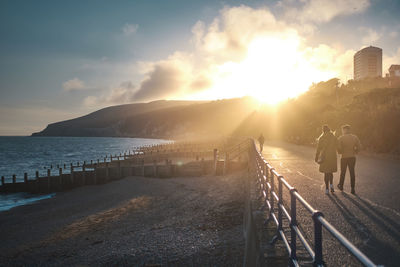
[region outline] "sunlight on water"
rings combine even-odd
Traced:
[[[0,137],[0,176],[4,176],[7,182],[10,182],[13,174],[17,175],[17,181],[23,181],[24,172],[28,172],[28,179],[34,179],[35,175],[35,171],[39,171],[41,177],[47,175],[47,168],[53,167],[51,174],[58,174],[57,164],[61,167],[66,164],[67,169],[62,172],[69,173],[69,166],[71,162],[75,164],[79,161],[82,165],[83,161],[90,162],[90,160],[96,161],[99,158],[102,162],[106,155],[123,153],[128,150],[132,150],[134,147],[146,145],[165,143],[169,141],[157,139],[125,138],[93,137]]]

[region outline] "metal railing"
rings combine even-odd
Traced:
[[[268,216],[267,221],[273,220],[277,227],[277,234],[270,243],[274,244],[277,240],[282,240],[289,254],[289,266],[300,266],[297,256],[297,246],[296,242],[298,238],[301,243],[304,247],[308,254],[312,257],[314,266],[322,266],[325,264],[323,260],[322,240],[322,229],[324,228],[362,264],[365,266],[377,266],[334,227],[324,217],[323,213],[315,209],[297,192],[296,188],[292,186],[267,162],[256,148],[257,147],[253,139],[250,148],[250,161],[253,162],[253,168],[255,168],[257,179],[257,186],[261,194],[261,199],[263,199],[263,203],[268,209]],[[299,227],[297,221],[297,201],[311,214],[314,226],[314,246],[312,247],[308,242]],[[285,206],[283,200],[283,189],[286,188],[290,194],[290,207],[289,211]],[[285,216],[289,222],[290,232],[290,240],[287,238],[283,229],[283,219]],[[278,191],[276,191],[275,186],[276,181],[278,185]]]

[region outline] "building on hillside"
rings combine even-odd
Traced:
[[[389,69],[389,77],[394,78],[400,78],[400,65],[391,65]]]
[[[371,46],[364,48],[355,53],[354,58],[354,79],[359,80],[370,77],[382,77],[382,49],[377,47]]]

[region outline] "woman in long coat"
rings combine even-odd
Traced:
[[[337,171],[337,139],[328,126],[329,125],[323,125],[323,134],[319,137],[317,149],[315,157],[315,161],[320,164],[319,169],[320,172],[324,173],[324,178],[326,189],[326,194],[330,193],[329,192],[329,186],[332,193],[334,192],[333,181],[333,173]]]

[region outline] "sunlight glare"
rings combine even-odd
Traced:
[[[300,48],[300,41],[297,35],[289,36],[263,36],[253,39],[248,46],[246,58],[240,62],[226,62],[216,67],[212,77],[213,85],[210,89],[204,92],[200,98],[206,99],[213,98],[228,98],[246,96],[244,95],[252,96],[260,102],[275,105],[287,99],[295,97],[308,90],[309,86],[314,82],[331,78],[334,73],[329,73],[319,70],[315,67],[306,59],[305,54]]]

